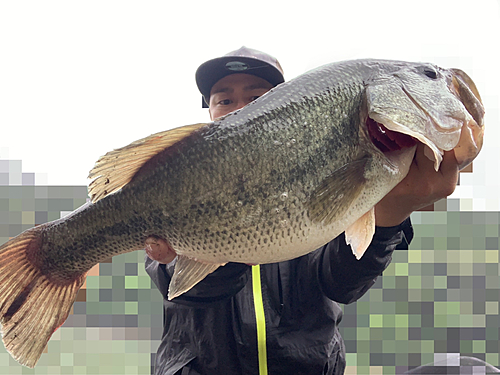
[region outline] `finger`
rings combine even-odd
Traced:
[[[414,162],[420,171],[421,170],[429,170],[432,168],[434,171],[434,160],[431,160],[426,154],[426,150],[427,146],[421,143],[418,143],[414,158]]]
[[[153,246],[158,247],[159,243],[159,239],[157,237],[151,236],[145,240],[145,245],[151,247]]]
[[[149,256],[153,258],[154,257],[155,258],[161,255],[161,248],[158,243],[156,243],[149,241],[146,240],[145,246],[144,249],[148,255]]]
[[[173,250],[171,248],[166,241],[162,239],[157,237],[151,236],[146,239],[145,244],[147,247],[148,245],[152,252],[157,253],[168,252]]]
[[[146,244],[144,248],[145,251],[147,255],[151,258],[153,257],[154,251],[151,246],[150,244]]]
[[[149,236],[145,241],[145,250],[147,255],[152,259],[165,264],[169,263],[176,257],[176,253],[166,240],[156,236]]]
[[[453,150],[444,153],[443,160],[440,167],[440,171],[442,178],[442,183],[440,186],[440,192],[443,198],[451,195],[454,191],[458,182],[459,174],[459,165],[454,154]]]
[[[445,151],[444,153],[442,162],[440,168],[442,174],[446,176],[451,175],[458,173],[459,167],[458,163],[456,159],[455,154],[453,150],[449,151]]]

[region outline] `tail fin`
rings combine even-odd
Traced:
[[[5,348],[20,364],[31,368],[35,366],[52,334],[64,323],[76,298],[77,293],[85,279],[84,275],[64,285],[54,283],[47,278],[42,271],[31,263],[27,255],[28,248],[30,253],[40,251],[44,225],[27,230],[0,247],[0,331]]]

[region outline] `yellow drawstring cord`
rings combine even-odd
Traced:
[[[261,285],[260,266],[255,264],[252,268],[252,275],[253,293],[255,310],[257,333],[258,354],[259,368],[259,375],[268,375],[267,362],[266,333],[266,327]]]

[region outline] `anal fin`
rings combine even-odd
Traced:
[[[179,255],[175,267],[173,276],[169,286],[168,296],[168,300],[175,298],[191,289],[195,285],[202,280],[209,274],[215,271],[219,267],[224,265],[226,263],[216,264],[204,263],[183,255]]]
[[[347,244],[350,244],[352,249],[353,253],[358,260],[361,258],[371,242],[375,231],[375,212],[374,208],[372,208],[362,216],[345,231],[345,236]]]

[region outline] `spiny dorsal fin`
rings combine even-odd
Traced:
[[[112,151],[101,157],[90,172],[88,178],[93,180],[89,185],[89,192],[91,199],[94,203],[108,195],[117,191],[130,182],[133,177],[142,166],[155,155],[178,142],[206,124],[201,123],[181,127],[157,133],[136,141],[124,147]]]
[[[214,264],[204,263],[182,255],[178,255],[177,261],[175,265],[174,272],[169,286],[168,297],[168,301],[186,292],[203,279],[209,274],[216,270],[219,267],[225,265],[225,263],[221,264]]]
[[[351,245],[352,251],[358,261],[362,257],[372,240],[375,230],[375,210],[376,209],[372,208],[367,212],[348,228],[346,229],[345,234],[346,242]]]
[[[338,169],[325,179],[316,189],[311,196],[308,203],[309,215],[314,222],[322,222],[329,224],[342,215],[359,195],[366,181],[364,174],[366,165],[369,159],[365,157],[349,163]]]

